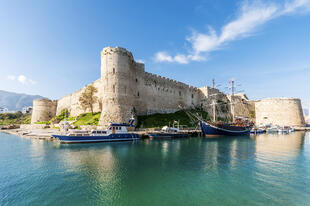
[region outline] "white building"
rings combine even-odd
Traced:
[[[3,107],[0,107],[0,113],[8,113],[8,109]]]
[[[31,106],[27,106],[29,107],[23,107],[22,112],[24,114],[31,114],[33,109],[33,107]]]

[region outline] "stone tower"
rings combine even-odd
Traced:
[[[56,113],[57,101],[50,100],[46,98],[42,98],[44,99],[39,99],[33,100],[33,109],[31,121],[32,124],[38,122],[44,121],[48,121],[53,117],[57,114]]]
[[[134,96],[136,89],[135,74],[136,76],[135,66],[132,54],[124,48],[116,47],[117,48],[107,47],[102,50],[101,55],[101,78],[103,87],[102,110],[100,121],[99,125],[104,125],[109,122],[127,122],[131,116],[134,109],[135,96]]]
[[[302,107],[300,99],[294,98],[268,98],[255,102],[255,109],[256,123],[257,125],[262,124],[270,124],[284,126],[305,126],[305,119],[304,119]]]

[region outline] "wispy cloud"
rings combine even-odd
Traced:
[[[13,75],[9,75],[7,78],[10,80],[15,80],[16,78],[17,77]]]
[[[142,59],[137,59],[136,62],[140,63],[145,64],[145,61]]]
[[[173,62],[182,64],[186,64],[192,61],[204,61],[210,52],[221,49],[230,42],[236,40],[244,38],[254,34],[258,27],[274,19],[284,15],[293,14],[300,12],[310,12],[310,0],[288,0],[281,3],[265,3],[261,1],[255,1],[251,3],[244,1],[240,7],[235,20],[231,21],[222,27],[220,32],[218,34],[210,25],[207,33],[203,33],[195,31],[188,37],[185,39],[191,44],[191,48],[188,54],[179,54],[172,56],[168,52],[160,51],[155,54],[155,62]]]
[[[35,84],[37,83],[33,80],[29,78],[28,78],[24,75],[20,75],[16,76],[12,75],[8,75],[7,78],[10,80],[14,81],[16,80],[20,83],[25,85],[30,84],[32,85]]]
[[[201,61],[206,59],[207,58],[199,55],[200,54],[196,55],[188,54],[189,55],[179,54],[178,54],[174,56],[169,55],[167,52],[161,51],[161,52],[156,52],[154,60],[157,62],[175,62],[181,64],[187,64],[191,61]]]

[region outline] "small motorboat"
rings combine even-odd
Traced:
[[[160,130],[162,131],[154,132],[149,132],[148,135],[150,139],[157,139],[174,138],[184,138],[190,136],[186,133],[184,133],[180,132],[179,128],[165,126]]]

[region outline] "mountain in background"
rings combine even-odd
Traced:
[[[0,90],[0,107],[4,107],[11,111],[19,111],[23,109],[21,108],[28,106],[32,106],[33,104],[33,100],[43,98],[42,96],[36,95],[30,95],[18,93],[11,92]]]

